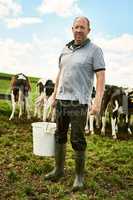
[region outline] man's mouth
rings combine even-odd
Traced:
[[[82,34],[81,33],[77,33],[74,35],[78,36],[82,36]]]
[[[81,38],[84,37],[80,34],[77,34],[76,37],[77,38]]]

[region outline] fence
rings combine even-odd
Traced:
[[[4,94],[0,93],[0,100],[11,100],[11,95],[9,94]]]

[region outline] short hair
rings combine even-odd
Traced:
[[[90,21],[87,17],[83,16],[79,16],[75,18],[73,24],[77,21],[76,20],[81,18],[86,20],[88,28],[89,30],[90,28]]]

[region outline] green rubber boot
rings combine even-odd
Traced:
[[[44,179],[47,180],[55,181],[55,182],[59,180],[60,178],[64,176],[64,164],[65,160],[66,148],[66,144],[57,144],[56,142],[55,147],[55,167],[52,171],[45,175]]]
[[[83,189],[84,183],[84,179],[83,174],[84,176],[85,159],[85,151],[75,151],[75,171],[76,173],[75,178],[72,189],[73,192]]]

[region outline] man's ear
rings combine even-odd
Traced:
[[[90,33],[91,29],[89,27],[88,30],[88,35]]]
[[[73,33],[74,29],[72,26],[72,31]]]

